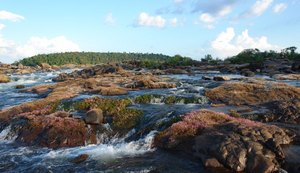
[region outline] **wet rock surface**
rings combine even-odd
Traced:
[[[71,160],[71,162],[76,163],[74,164],[79,164],[85,161],[89,158],[89,155],[85,154],[82,154],[78,156]]]

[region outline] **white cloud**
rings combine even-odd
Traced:
[[[178,23],[178,19],[176,18],[174,18],[170,20],[170,24],[175,27],[175,25],[176,27]]]
[[[215,22],[216,19],[211,15],[208,13],[204,13],[200,15],[199,20],[207,24],[211,24]]]
[[[276,4],[273,8],[273,12],[275,13],[279,13],[283,11],[287,8],[287,4],[283,3],[278,3],[280,4]]]
[[[250,10],[245,13],[244,16],[248,17],[249,16],[261,16],[268,8],[271,4],[272,4],[273,0],[257,0],[253,6],[252,6]]]
[[[164,27],[166,23],[166,19],[165,19],[162,17],[158,15],[156,16],[151,16],[148,14],[144,12],[140,13],[140,14],[138,18],[138,25],[141,26],[147,26],[163,28]]]
[[[28,40],[25,44],[19,44],[12,41],[4,39],[0,34],[0,61],[3,62],[7,63],[11,63],[22,58],[31,56],[44,53],[66,52],[73,51],[80,51],[80,50],[79,46],[75,43],[69,40],[63,36],[59,36],[54,38],[49,39],[45,37],[33,37]]]
[[[5,25],[0,23],[0,29],[1,31],[4,27],[5,29]]]
[[[216,20],[217,19],[208,13],[204,13],[199,16],[199,21],[203,24],[208,28],[212,28],[215,26],[213,26]]]
[[[226,6],[224,6],[218,11],[214,14],[207,13],[203,13],[199,16],[199,20],[201,24],[202,23],[205,26],[210,29],[214,28],[214,26],[217,21],[218,20],[232,12],[232,6],[228,5]]]
[[[105,18],[105,23],[109,25],[114,25],[115,23],[115,19],[113,18],[113,14],[112,13],[108,13]]]
[[[271,50],[269,49],[275,50],[279,50],[280,47],[269,43],[267,37],[263,36],[259,37],[253,37],[249,36],[248,30],[243,31],[240,35],[236,35],[234,29],[235,28],[227,28],[224,32],[220,33],[217,38],[213,41],[211,42],[211,46],[213,49],[216,55],[224,58],[225,57],[236,55],[245,49],[256,48],[263,50]]]
[[[232,6],[228,5],[223,7],[222,7],[220,11],[218,11],[217,15],[221,17],[222,17],[232,12]]]
[[[16,14],[6,11],[2,10],[1,12],[0,10],[0,19],[3,20],[7,20],[15,22],[18,21],[23,20],[24,18],[23,16]]]

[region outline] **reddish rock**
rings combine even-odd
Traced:
[[[17,131],[17,137],[16,141],[29,145],[53,148],[70,147],[80,146],[84,145],[87,137],[87,132],[85,124],[82,120],[71,118],[66,118],[58,117],[54,114],[50,115],[44,116],[35,116],[33,115],[23,116],[14,120],[12,127],[13,131]]]
[[[257,81],[250,82],[231,82],[225,83],[220,86],[206,91],[205,95],[215,102],[221,102],[233,105],[241,105],[245,104],[251,105],[260,104],[269,102],[274,101],[283,101],[300,98],[300,88],[295,87],[282,83],[271,82]]]
[[[171,127],[160,133],[155,138],[154,145],[158,147],[170,150],[180,150],[201,159],[204,165],[216,168],[222,166],[236,172],[244,171],[247,172],[252,172],[256,171],[261,172],[272,172],[277,170],[280,166],[280,161],[284,159],[284,154],[280,145],[288,144],[291,142],[291,138],[279,127],[267,125],[245,119],[231,117],[223,113],[220,113],[207,110],[201,110],[186,114],[183,118],[183,120],[173,124]]]

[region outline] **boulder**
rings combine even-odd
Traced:
[[[27,145],[36,146],[47,147],[51,148],[72,147],[80,146],[84,145],[87,137],[87,130],[85,124],[82,120],[67,117],[65,118],[59,117],[55,115],[38,116],[34,115],[25,115],[17,118],[12,121],[11,125],[11,129],[16,132],[17,137],[15,142],[22,143]]]
[[[300,80],[300,74],[277,74],[273,76],[274,79],[279,80]]]
[[[89,111],[86,114],[84,119],[87,124],[102,124],[103,122],[103,113],[101,109],[93,109]]]
[[[300,98],[296,99],[292,99],[288,101],[276,101],[268,103],[266,106],[269,107],[272,112],[271,111],[271,115],[268,115],[266,118],[270,119],[267,121],[272,121],[288,123],[293,124],[300,124]]]
[[[207,76],[202,76],[202,79],[205,80],[213,80],[213,77]]]
[[[230,77],[226,76],[215,76],[213,79],[213,80],[218,81],[227,81],[231,80]]]
[[[62,73],[58,75],[58,77],[52,79],[52,81],[57,82],[61,82],[66,81],[69,77],[70,76],[66,73]]]
[[[255,76],[255,73],[247,69],[245,69],[240,73],[243,75],[247,77],[251,77]]]
[[[6,75],[4,74],[0,74],[0,83],[6,83],[10,82],[10,78]]]
[[[47,63],[41,63],[40,66],[43,70],[46,70],[51,69],[51,65],[50,65]]]
[[[207,90],[204,94],[214,102],[219,102],[226,103],[232,105],[254,105],[271,102],[272,101],[283,101],[295,99],[300,98],[300,88],[295,87],[282,83],[271,82],[263,81],[251,81],[247,82],[228,82],[221,85],[215,88]]]
[[[156,135],[154,141],[154,145],[160,148],[168,150],[179,150],[202,160],[203,165],[216,168],[223,167],[229,169],[230,172],[272,172],[277,171],[280,167],[281,162],[285,157],[281,145],[289,144],[292,140],[283,129],[278,127],[256,122],[241,118],[235,118],[225,114],[206,110],[200,110],[185,114],[182,120],[174,124],[170,127]]]
[[[18,65],[18,69],[23,69],[24,68],[23,64],[19,63]]]

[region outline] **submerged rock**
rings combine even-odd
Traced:
[[[16,85],[15,88],[18,89],[24,89],[25,87],[25,85]]]
[[[202,160],[203,165],[214,167],[224,167],[232,171],[237,172],[243,171],[248,172],[273,172],[279,169],[282,161],[285,157],[281,147],[284,144],[288,144],[293,140],[281,128],[251,121],[246,119],[230,117],[231,116],[225,114],[206,110],[201,110],[186,114],[183,118],[183,120],[173,124],[173,125],[164,131],[159,133],[155,138],[155,146],[169,150],[179,150],[190,154]]]
[[[87,154],[82,154],[78,156],[71,160],[72,163],[79,164],[85,161],[89,158],[89,155]]]

